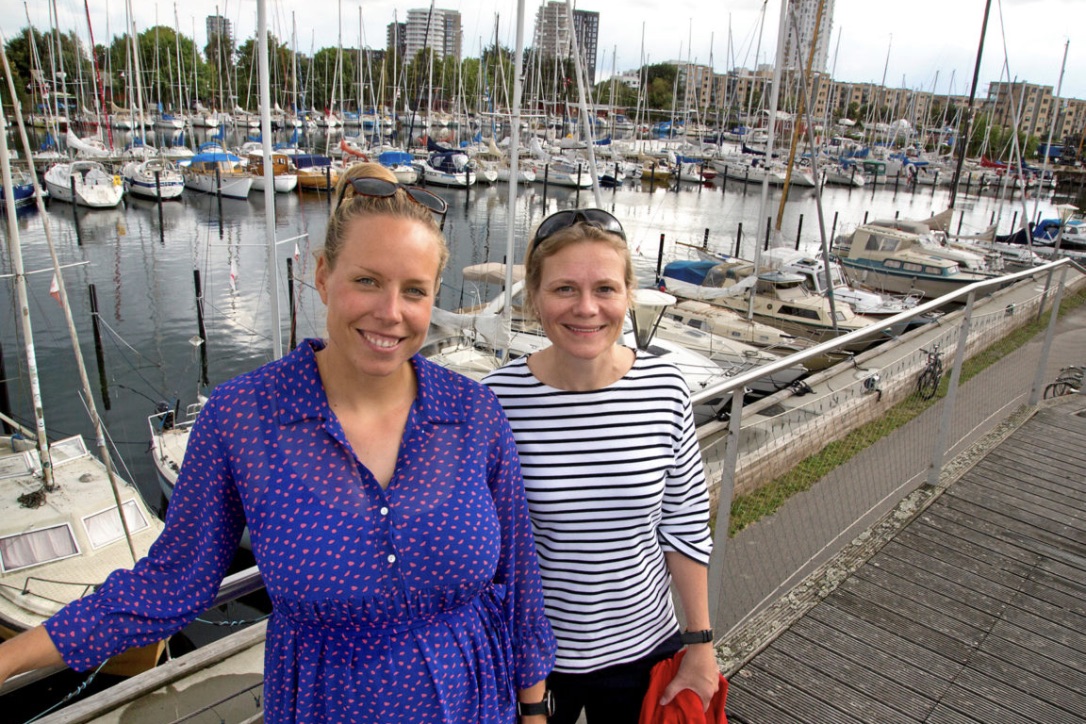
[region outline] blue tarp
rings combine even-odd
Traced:
[[[193,156],[191,160],[192,163],[207,163],[230,162],[238,162],[242,161],[239,157],[229,153],[220,151],[216,152],[211,152],[199,153]]]
[[[711,269],[719,263],[715,261],[693,261],[681,260],[668,263],[664,269],[664,276],[693,284],[701,284]]]
[[[391,166],[401,164],[410,164],[413,160],[413,156],[407,152],[401,151],[385,151],[380,154],[377,159],[379,163],[385,166]]]
[[[316,154],[297,154],[290,157],[298,169],[311,168],[319,168],[332,165],[332,159],[327,156]]]

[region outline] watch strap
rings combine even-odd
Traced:
[[[517,702],[517,714],[519,717],[530,716],[539,716],[541,715],[549,717],[553,715],[554,709],[552,694],[550,690],[546,690],[542,701],[534,703]]]
[[[711,643],[713,640],[713,633],[712,629],[707,629],[696,631],[686,631],[681,633],[680,638],[682,645],[688,645]]]

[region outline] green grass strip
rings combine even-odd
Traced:
[[[755,491],[737,497],[732,500],[729,524],[729,536],[733,537],[746,527],[775,512],[793,495],[808,490],[829,472],[876,442],[912,420],[946,395],[949,381],[949,368],[941,381],[937,394],[930,400],[921,400],[917,394],[910,395],[887,411],[884,416],[851,432],[842,439],[828,444],[824,449],[802,461],[787,472]],[[1028,323],[995,342],[963,363],[961,379],[963,383],[1015,350],[1021,347],[1046,328],[1050,315],[1046,313],[1041,319]],[[1086,289],[1063,297],[1059,312],[1061,318],[1086,303]]]

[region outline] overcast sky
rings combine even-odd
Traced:
[[[971,82],[986,0],[836,0],[828,68],[838,81],[883,82],[890,86],[967,95]],[[597,78],[638,67],[643,56],[648,63],[687,58],[706,65],[711,58],[718,73],[733,66],[754,67],[760,27],[760,62],[773,62],[782,0],[579,0],[575,8],[600,12],[599,52]],[[984,98],[988,83],[1003,78],[1057,87],[1069,28],[1086,28],[1085,0],[992,0],[977,95]],[[268,0],[269,29],[288,43],[294,18],[300,52],[336,45],[341,12],[343,45],[356,48],[359,41],[359,7],[367,47],[383,48],[386,25],[397,15],[402,21],[408,9],[428,6],[424,0]],[[218,12],[230,19],[239,42],[253,35],[256,27],[257,0],[130,0],[139,31],[157,24],[175,26],[175,11],[181,33],[195,37],[201,49],[206,41],[205,16]],[[480,45],[492,43],[496,15],[501,44],[514,47],[516,3],[509,0],[437,0],[436,7],[458,10],[462,14],[465,57],[478,57]],[[26,12],[39,31],[49,28],[48,3],[0,0],[0,28],[8,38],[26,26]],[[125,20],[125,0],[89,0],[92,28],[98,43],[123,31]],[[1086,98],[1086,36],[1080,35],[1069,47],[1061,97]],[[56,0],[60,27],[88,37],[83,0]],[[524,5],[525,44],[530,44],[538,0]]]

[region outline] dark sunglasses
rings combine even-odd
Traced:
[[[610,233],[617,234],[625,243],[627,239],[622,226],[618,219],[610,213],[600,209],[590,208],[586,209],[562,210],[550,215],[541,222],[529,246],[530,251],[550,237],[561,230],[571,227],[578,223],[583,223]]]
[[[379,198],[388,198],[394,196],[398,190],[402,190],[415,202],[443,218],[449,206],[445,200],[431,192],[421,188],[388,181],[384,179],[367,177],[350,179],[349,185],[353,188],[355,195]],[[348,184],[344,184],[340,191],[337,206],[342,203]]]

